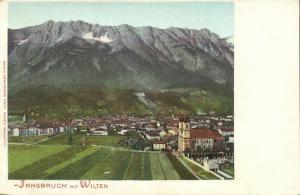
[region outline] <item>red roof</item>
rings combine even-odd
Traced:
[[[150,136],[160,136],[159,133],[151,131],[146,133]]]
[[[165,141],[161,140],[156,140],[158,141],[154,141],[153,144],[166,144]]]
[[[191,138],[208,138],[213,139],[218,138],[222,138],[223,136],[216,131],[214,131],[206,129],[192,129],[190,130]]]
[[[234,131],[234,129],[229,127],[221,127],[220,130],[223,131]]]

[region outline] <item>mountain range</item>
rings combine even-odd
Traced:
[[[41,107],[48,111],[47,103],[52,104],[51,112],[56,112],[55,107],[64,105],[68,111],[70,107],[81,105],[80,112],[89,104],[91,110],[104,110],[108,113],[113,103],[120,102],[121,95],[130,94],[129,103],[123,102],[124,111],[128,110],[135,112],[130,105],[134,103],[135,107],[144,107],[137,110],[147,110],[152,112],[154,107],[159,110],[167,104],[168,100],[162,102],[156,98],[168,94],[169,100],[174,96],[168,93],[176,93],[175,97],[180,99],[166,109],[177,107],[181,104],[183,110],[194,110],[190,107],[186,107],[182,99],[186,94],[186,89],[194,89],[202,94],[200,98],[208,94],[218,94],[218,97],[226,97],[233,98],[234,50],[233,37],[222,38],[205,28],[200,30],[174,27],[163,29],[149,26],[141,27],[135,27],[125,24],[117,26],[105,26],[97,24],[92,24],[81,21],[55,22],[51,20],[39,25],[16,29],[8,29],[8,48],[9,58],[8,74],[9,106],[12,112],[20,112],[29,105],[37,106],[37,112],[41,112]],[[113,94],[115,100],[108,99],[106,94]],[[117,108],[110,112],[117,112]]]

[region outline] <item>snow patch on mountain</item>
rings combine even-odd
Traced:
[[[29,42],[29,39],[24,39],[22,40],[21,40],[16,44],[21,45],[22,45]]]
[[[145,93],[141,92],[137,92],[136,94],[135,92],[135,95],[139,100],[140,101],[145,105],[149,107],[156,107],[156,104],[152,101],[146,97]]]
[[[109,43],[113,41],[114,41],[114,39],[110,39],[107,34],[107,33],[103,35],[100,37],[94,37],[93,32],[90,32],[86,33],[86,34],[82,36],[82,38],[92,40],[94,40],[105,43]]]

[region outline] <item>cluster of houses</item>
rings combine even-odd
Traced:
[[[51,136],[59,134],[69,130],[74,130],[79,131],[91,136],[105,136],[109,135],[109,131],[113,131],[118,135],[125,135],[129,132],[133,131],[138,133],[143,138],[148,140],[154,144],[152,146],[154,150],[181,149],[184,150],[188,148],[190,150],[214,150],[219,151],[226,150],[233,151],[234,137],[233,116],[220,117],[212,116],[200,116],[190,117],[184,124],[188,130],[188,142],[182,135],[183,124],[180,117],[164,117],[157,119],[154,117],[139,117],[124,115],[110,115],[102,117],[75,119],[69,119],[62,121],[32,121],[28,122],[24,119],[23,123],[9,123],[8,129],[9,131],[9,136],[37,136],[42,135]]]
[[[224,151],[233,152],[234,137],[233,118],[232,116],[227,116],[225,117],[193,117],[189,118],[185,121],[185,125],[187,125],[189,136],[187,141],[186,139],[184,144],[187,146],[183,150],[187,149],[191,151]],[[160,121],[153,120],[148,123],[142,128],[140,128],[142,136],[147,139],[153,142],[153,150],[163,150],[174,149],[174,146],[180,150],[180,144],[183,144],[183,142],[180,138],[180,132],[183,128],[180,117],[171,117],[169,118],[164,118]]]
[[[8,135],[11,136],[52,136],[57,135],[71,129],[71,127],[70,126],[66,126],[48,125],[40,125],[36,124],[38,125],[9,125],[8,130]]]

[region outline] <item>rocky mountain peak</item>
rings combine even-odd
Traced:
[[[51,20],[39,25],[8,31],[9,38],[8,42],[9,48],[9,75],[12,81],[11,83],[16,85],[20,82],[34,84],[39,82],[52,83],[57,86],[69,84],[83,83],[94,86],[101,85],[117,87],[142,88],[166,88],[182,86],[200,86],[208,83],[225,84],[233,85],[233,49],[227,41],[205,28],[200,30],[174,27],[163,29],[149,26],[141,27],[134,27],[127,24],[122,24],[118,26],[108,26],[87,23],[83,21],[55,22]],[[68,73],[68,77],[62,77],[62,72]]]

